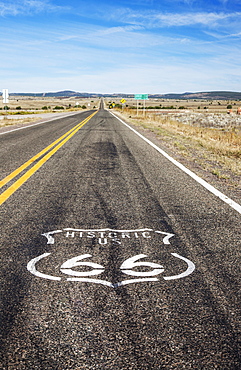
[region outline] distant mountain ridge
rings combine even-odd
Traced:
[[[195,99],[216,100],[237,100],[241,99],[241,92],[225,91],[212,91],[210,92],[194,92],[196,93],[187,92],[180,94],[166,94],[162,95],[163,98],[170,99]]]
[[[212,91],[208,92],[193,92],[195,93],[189,92],[182,93],[154,94],[149,94],[149,98],[172,99],[180,100],[185,99],[194,99],[217,100],[241,100],[241,92],[225,91]],[[126,98],[133,98],[135,94],[116,93],[110,94],[88,93],[82,93],[74,91],[68,90],[55,92],[37,93],[11,93],[8,95],[15,96],[22,96],[45,97],[51,97],[68,98],[72,97],[93,98],[99,97]]]

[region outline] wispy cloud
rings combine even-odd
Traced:
[[[116,4],[103,0],[61,0],[0,0],[0,32],[2,36],[0,42],[1,55],[0,64],[0,75],[2,83],[13,91],[50,91],[66,89],[106,92],[122,91],[127,92],[176,92],[227,89],[239,90],[241,82],[240,62],[241,56],[240,44],[241,30],[240,22],[241,14],[240,6],[229,6],[230,2],[225,5],[225,0],[217,0],[215,4],[208,4],[202,0],[164,0],[160,2],[153,0],[120,0]],[[241,0],[232,0],[236,3]]]
[[[25,0],[23,1],[13,1],[15,2],[10,1],[0,2],[0,16],[15,16],[24,14],[24,15],[28,14],[29,15],[38,13],[43,12],[52,12],[61,11],[69,9],[69,7],[65,6],[59,6],[54,4],[47,0]]]
[[[65,87],[78,91],[84,91],[106,93],[116,92],[137,93],[161,93],[172,92],[199,91],[224,90],[228,88],[235,91],[240,91],[241,75],[240,68],[230,69],[230,65],[223,65],[221,61],[217,62],[215,70],[212,64],[202,65],[195,63],[193,65],[181,63],[171,63],[167,61],[161,65],[155,64],[148,64],[144,63],[137,66],[118,66],[118,74],[115,68],[100,71],[96,70],[90,73],[86,71],[70,75],[66,73],[56,74],[51,74],[46,80],[37,72],[28,84],[22,76],[15,76],[2,81],[13,91],[29,91],[33,92],[54,91],[61,90]]]
[[[215,39],[222,41],[220,40],[226,40],[230,38],[239,39],[241,38],[241,32],[233,33],[218,33],[209,31],[205,31],[206,34],[214,38]]]
[[[49,41],[52,38],[53,42],[70,43],[74,46],[84,45],[93,48],[109,50],[111,49],[112,53],[117,50],[121,50],[122,53],[125,49],[131,50],[131,55],[138,52],[139,49],[149,49],[153,47],[160,47],[164,46],[167,47],[176,44],[189,44],[191,40],[187,37],[183,37],[178,35],[173,36],[169,36],[158,34],[153,35],[151,32],[145,32],[145,28],[143,26],[133,25],[110,27],[104,27],[85,24],[79,25],[77,24],[68,26],[67,30],[64,32],[60,29],[55,28],[54,35],[48,33],[46,37]],[[157,48],[154,52],[157,53]]]
[[[143,26],[137,25],[130,25],[126,26],[122,26],[114,27],[107,28],[103,30],[98,32],[98,34],[99,36],[104,35],[108,35],[117,33],[121,33],[134,31],[143,29]]]
[[[222,24],[226,24],[227,21],[231,22],[235,22],[241,18],[241,12],[178,12],[180,13],[166,12],[148,11],[144,12],[136,11],[132,9],[128,8],[121,8],[119,9],[113,10],[111,17],[115,20],[118,20],[124,23],[129,24],[141,25],[147,28],[183,27],[188,26],[204,26],[209,28],[213,28],[218,26],[222,26]]]
[[[15,4],[5,4],[2,2],[0,2],[0,15],[3,16],[10,15],[14,15],[14,16],[18,14],[19,12],[19,7]]]
[[[200,25],[204,25],[210,27],[211,27],[219,22],[223,20],[229,19],[235,16],[236,17],[241,15],[241,13],[237,14],[237,13],[232,14],[222,13],[216,13],[210,12],[212,13],[201,12],[203,13],[196,13],[174,14],[158,14],[152,18],[155,19],[159,21],[159,25],[164,27],[167,26],[183,26]]]

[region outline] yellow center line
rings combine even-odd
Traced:
[[[46,161],[51,157],[73,136],[94,116],[97,112],[98,111],[96,111],[84,120],[79,124],[72,130],[68,131],[69,135],[66,137],[66,134],[61,137],[61,138],[65,137],[58,145],[49,152],[32,167],[13,184],[0,195],[0,205],[4,203],[10,196],[28,180]],[[58,141],[56,140],[55,144],[60,140],[58,138]],[[52,145],[52,143],[50,147],[54,146]],[[31,161],[29,164],[32,163]]]
[[[10,174],[0,181],[0,189],[15,177],[19,174],[36,160],[47,152],[58,143],[62,140],[73,131],[87,119],[91,118],[96,112],[95,112],[90,116],[88,117],[83,121],[78,124],[63,135],[52,143],[37,154],[18,168]]]

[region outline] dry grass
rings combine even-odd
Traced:
[[[39,117],[35,117],[37,118],[31,118],[17,119],[1,119],[0,122],[0,127],[3,127],[15,125],[24,124],[36,122],[38,119],[39,121]]]
[[[10,96],[9,103],[7,104],[3,104],[2,100],[0,100],[0,127],[24,124],[28,123],[32,123],[44,118],[45,113],[56,113],[78,111],[82,111],[84,106],[86,106],[86,109],[92,109],[99,106],[99,98],[66,98],[44,97],[37,97],[15,96]],[[27,115],[29,114],[36,114],[36,118],[34,117],[28,117],[18,118],[22,115]],[[4,105],[7,105],[10,109],[8,110],[4,110]],[[55,109],[56,106],[60,106],[65,109]],[[77,103],[79,108],[75,108]],[[41,117],[38,115],[41,114]],[[45,109],[43,110],[43,106]]]
[[[173,150],[183,157],[194,162],[220,179],[230,179],[230,183],[234,185],[240,186],[240,179],[236,179],[241,175],[241,127],[214,128],[208,127],[201,127],[176,121],[170,117],[157,115],[148,113],[148,117],[133,117],[133,110],[126,110],[123,114],[135,125],[140,126],[153,132]],[[231,182],[234,177],[235,181]]]
[[[170,119],[161,119],[160,117],[159,122],[147,120],[151,128],[155,128],[157,130],[164,128],[169,132],[182,136],[186,139],[196,141],[200,145],[214,153],[222,156],[226,156],[232,158],[241,158],[241,131],[236,128],[227,129],[227,130],[215,128],[203,127],[198,127],[181,123]]]
[[[239,107],[241,107],[241,101],[233,100],[212,100],[200,99],[180,100],[172,99],[150,98],[144,102],[143,100],[137,100],[129,98],[125,98],[126,101],[125,105],[132,108],[136,109],[138,103],[140,109],[139,112],[140,116],[142,115],[142,111],[143,107],[156,107],[161,108],[174,107],[167,109],[159,109],[159,111],[172,111],[173,113],[177,112],[180,107],[184,107],[191,112],[204,113],[213,113],[217,114],[219,113],[223,114],[228,112],[230,109],[226,108],[230,105],[232,105],[232,110],[235,114]],[[109,103],[113,103],[120,104],[120,99],[116,98],[106,98],[105,100],[107,107]]]
[[[21,107],[22,110],[30,110],[32,114],[34,110],[42,110],[42,107],[49,107],[48,111],[50,112],[57,106],[62,106],[66,109],[72,108],[79,104],[79,108],[84,105],[89,109],[93,109],[94,106],[98,107],[99,103],[99,98],[80,98],[74,97],[68,98],[46,97],[38,97],[14,96],[10,96],[9,103],[4,105],[1,98],[0,101],[0,114],[5,114],[5,113],[9,114],[12,110],[16,110],[17,107]],[[10,110],[6,112],[3,109],[5,105],[9,106]],[[18,113],[22,112],[20,110]]]

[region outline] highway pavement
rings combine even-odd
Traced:
[[[125,370],[204,369],[236,370],[241,368],[240,335],[241,314],[240,309],[240,227],[241,213],[196,181],[103,107],[102,102],[99,110],[89,111],[0,135],[1,197],[1,234],[0,238],[1,258],[0,266],[1,282],[0,292],[1,296],[1,370],[40,369],[46,370],[115,369]]]

